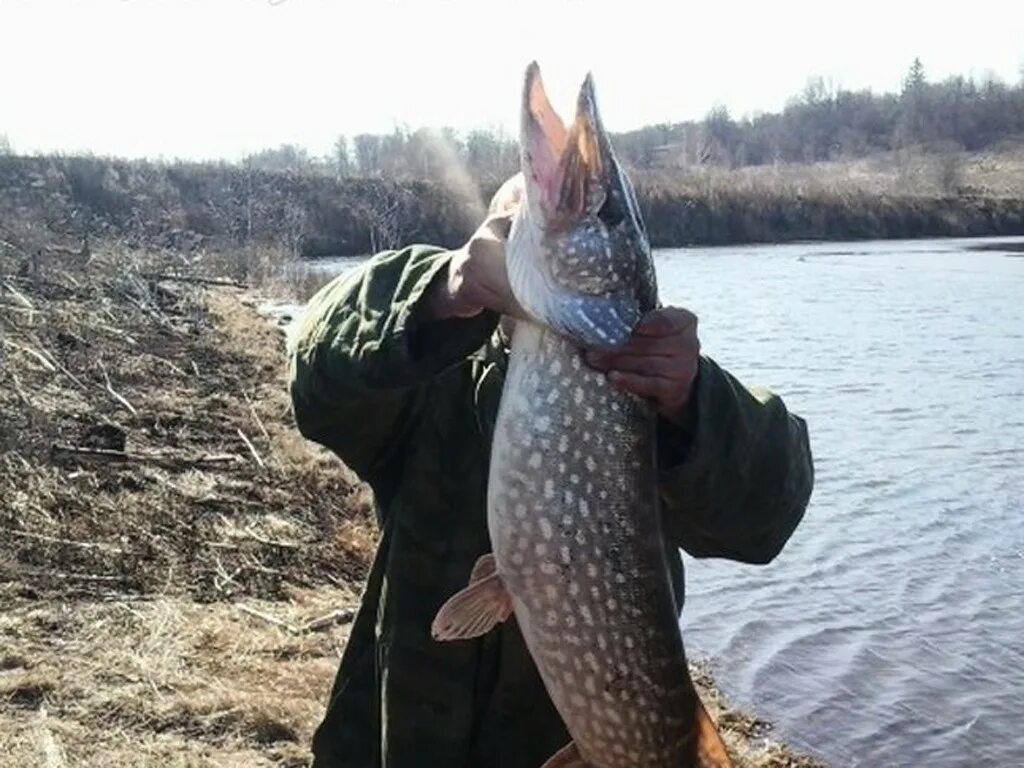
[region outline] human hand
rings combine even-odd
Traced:
[[[698,318],[686,309],[675,307],[666,307],[649,312],[637,325],[628,341],[620,347],[610,350],[587,350],[586,361],[594,368],[606,373],[610,382],[618,389],[652,400],[661,415],[677,424],[686,425],[687,408],[698,369],[700,345],[697,333]]]
[[[491,202],[487,217],[465,245],[452,252],[446,279],[439,281],[432,293],[429,304],[431,314],[438,319],[453,317],[473,317],[485,309],[508,315],[523,317],[525,313],[512,294],[505,265],[505,246],[513,219],[523,198],[524,190],[521,176],[517,175],[508,180],[495,195]]]

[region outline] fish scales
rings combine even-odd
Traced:
[[[445,603],[434,622],[433,635],[443,641],[476,637],[513,614],[546,687],[573,740],[541,768],[725,768],[731,764],[717,731],[702,706],[690,679],[678,621],[659,509],[655,448],[656,416],[649,402],[614,388],[604,374],[584,365],[583,349],[625,344],[641,316],[657,307],[656,278],[648,240],[632,187],[619,165],[598,116],[591,78],[581,88],[575,122],[567,129],[548,102],[535,65],[528,69],[523,98],[522,175],[526,193],[512,226],[505,252],[509,284],[526,315],[514,325],[507,373],[493,435],[488,491],[488,525],[493,550],[475,565],[468,587]]]
[[[689,680],[681,664],[685,664],[661,536],[656,493],[653,413],[645,402],[612,388],[604,375],[584,367],[578,347],[538,325],[522,323],[515,328],[504,392],[495,429],[488,503],[490,533],[498,571],[512,597],[515,615],[549,692],[585,760],[601,768],[678,767],[685,746]]]

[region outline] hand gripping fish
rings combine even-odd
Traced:
[[[508,368],[494,432],[488,491],[488,524],[493,551],[476,562],[468,586],[443,605],[431,629],[439,641],[478,637],[514,614],[545,685],[573,740],[541,768],[666,768],[731,766],[726,750],[691,681],[678,622],[658,504],[655,452],[655,414],[648,402],[612,388],[604,375],[583,365],[581,347],[613,347],[626,341],[640,317],[657,306],[657,288],[651,252],[632,186],[619,165],[599,118],[591,77],[581,87],[575,120],[568,129],[550,106],[535,62],[527,70],[523,98],[521,147],[526,196],[514,222],[506,249],[509,278],[514,295],[534,321],[515,324]]]

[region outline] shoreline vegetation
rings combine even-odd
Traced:
[[[338,177],[322,170],[267,170],[225,163],[174,163],[81,156],[0,156],[0,212],[38,222],[47,230],[84,239],[119,239],[130,246],[165,247],[193,253],[216,250],[275,252],[276,263],[333,256],[359,256],[416,242],[457,248],[484,216],[486,202],[500,182],[488,178],[479,183],[369,177]],[[1024,143],[1000,152],[965,155],[957,159],[958,192],[943,191],[941,181],[948,158],[938,155],[893,153],[860,160],[748,167],[632,170],[631,174],[654,248],[809,241],[1024,235]],[[240,268],[255,267],[247,256]]]
[[[0,765],[303,766],[349,630],[376,537],[369,493],[337,459],[298,435],[287,401],[282,333],[257,309],[280,285],[232,280],[215,265],[169,247],[133,248],[120,241],[79,242],[0,224],[0,492],[5,501],[0,510]],[[772,741],[768,724],[727,705],[706,664],[697,664],[694,678],[742,768],[812,768],[821,764]]]

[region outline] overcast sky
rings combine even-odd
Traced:
[[[1024,63],[1024,0],[921,2],[907,0],[708,2],[541,0],[338,0],[0,0],[0,130],[19,151],[88,149],[100,154],[234,159],[249,151],[290,142],[324,153],[339,133],[384,132],[397,125],[516,128],[521,75],[530,59],[538,59],[556,106],[567,112],[585,70],[593,70],[606,123],[614,130],[703,116],[713,105],[726,105],[734,115],[778,109],[815,74],[848,88],[896,89],[914,55],[921,57],[930,80],[956,73],[1017,81]]]

